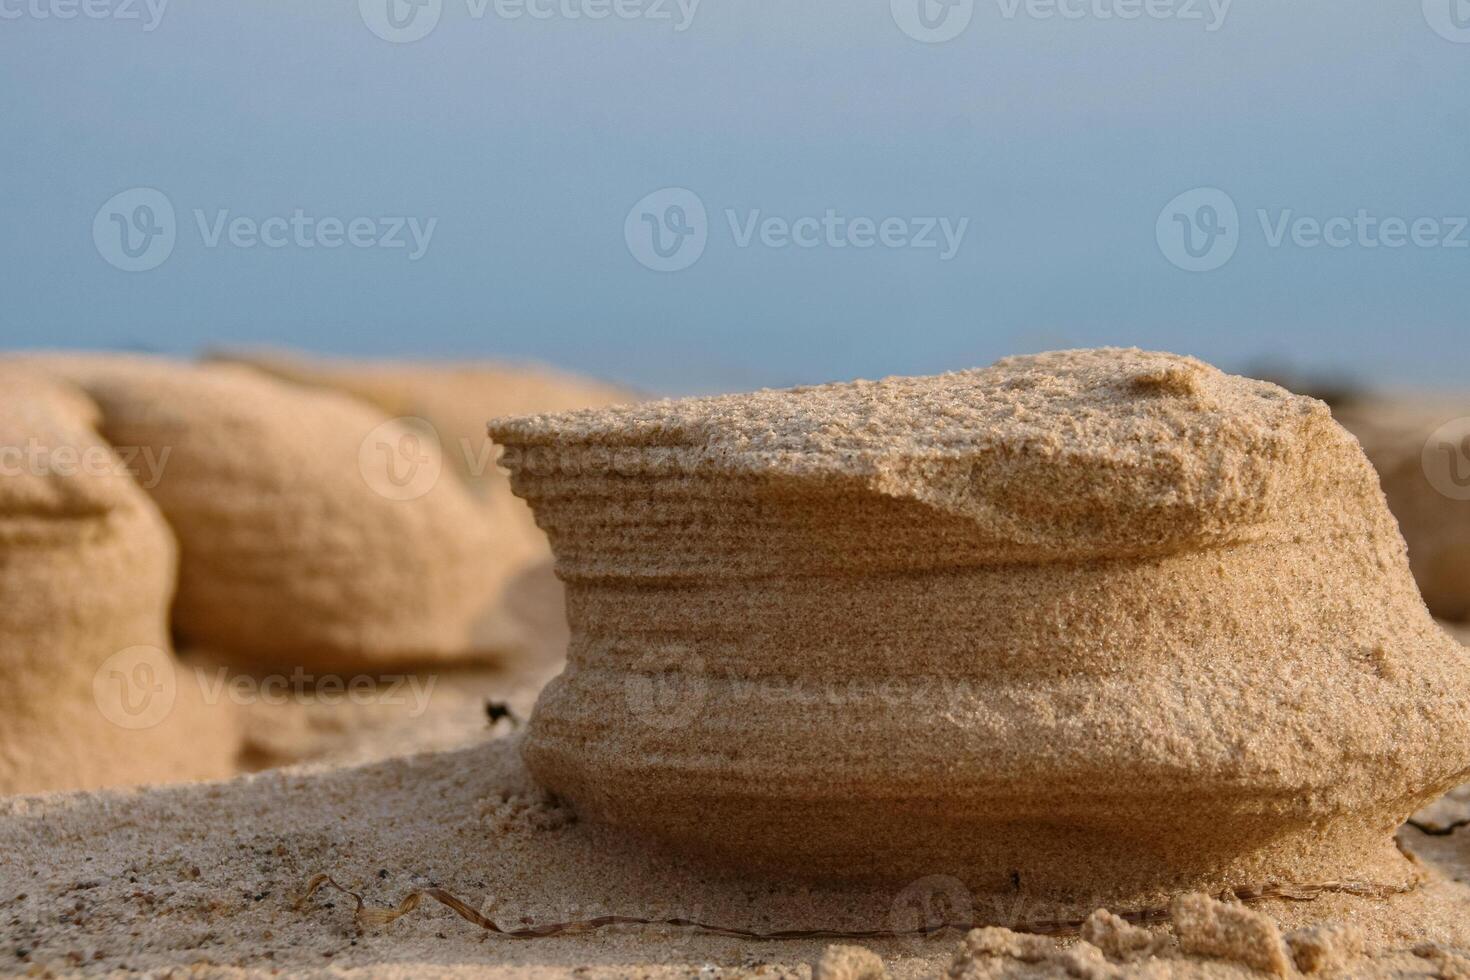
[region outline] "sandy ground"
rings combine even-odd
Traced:
[[[746,879],[693,864],[601,827],[582,823],[536,788],[519,763],[515,734],[489,737],[469,747],[345,767],[311,766],[261,773],[222,783],[11,799],[0,805],[0,915],[0,970],[32,974],[180,970],[196,975],[355,973],[390,976],[555,974],[593,977],[766,975],[803,976],[831,939],[754,941],[661,926],[614,926],[586,934],[524,940],[497,937],[430,900],[390,924],[358,928],[350,898],[326,888],[298,906],[307,881],[322,872],[362,895],[370,907],[391,907],[417,888],[440,886],[507,928],[616,915],[653,919],[688,918],[747,930],[887,930],[900,925],[922,889],[821,889],[794,880]],[[1443,975],[1424,943],[1465,951],[1470,939],[1470,833],[1430,834],[1410,827],[1400,833],[1401,845],[1426,863],[1427,882],[1413,892],[1384,901],[1331,893],[1310,901],[1261,901],[1284,930],[1324,921],[1353,923],[1367,932],[1373,956],[1356,961],[1352,975]],[[960,933],[948,930],[930,938],[867,940],[895,977],[942,976],[959,949]],[[1182,975],[1251,975],[1245,968],[1217,959],[1179,958],[1176,953],[1144,965]],[[976,918],[1006,922],[1027,905],[975,900]],[[1047,975],[1048,966],[1015,962],[996,975]],[[1438,829],[1451,814],[1447,803],[1430,826]]]
[[[525,710],[554,661],[441,676],[427,711],[412,719],[401,708],[255,707],[249,718],[257,747],[275,745],[276,760],[317,755],[318,761],[217,783],[7,799],[0,808],[0,973],[20,975],[151,974],[210,976],[278,975],[675,977],[806,976],[836,937],[755,941],[660,925],[616,925],[580,934],[521,940],[494,935],[429,898],[390,924],[358,923],[351,898],[326,886],[301,902],[309,881],[323,873],[362,895],[369,909],[389,909],[417,890],[437,885],[508,930],[615,915],[651,920],[688,919],[757,932],[914,930],[922,908],[941,909],[953,920],[1016,925],[1046,917],[1046,906],[1022,896],[972,897],[944,879],[916,881],[902,888],[813,886],[795,879],[745,878],[705,866],[577,818],[534,785],[518,757],[519,730],[508,720],[489,723],[485,699]],[[1307,901],[1262,900],[1250,906],[1271,915],[1283,931],[1342,922],[1365,932],[1368,951],[1337,976],[1454,977],[1470,947],[1470,791],[1466,786],[1423,810],[1399,835],[1400,845],[1424,864],[1425,883],[1412,892],[1383,900],[1329,892]],[[956,963],[964,931],[950,928],[929,936],[862,940],[895,978],[944,976]],[[1159,956],[1094,976],[1242,977],[1263,975],[1228,959],[1182,955],[1165,924],[1152,927],[1166,942]],[[1004,958],[958,966],[955,976],[1087,977],[1055,963]]]
[[[430,899],[389,924],[358,923],[351,898],[326,886],[302,903],[307,883],[322,873],[362,895],[369,909],[389,909],[418,890],[437,885],[507,929],[617,915],[650,920],[689,919],[756,932],[914,930],[922,908],[941,909],[953,920],[1018,925],[1047,918],[1046,906],[1023,896],[971,896],[950,879],[919,880],[902,887],[820,888],[795,879],[741,878],[653,848],[637,838],[581,821],[535,786],[518,757],[519,728],[508,718],[491,723],[484,705],[502,702],[523,718],[543,681],[560,666],[550,655],[502,668],[440,673],[426,708],[415,715],[409,706],[254,705],[247,709],[247,730],[259,766],[315,760],[210,784],[12,798],[0,803],[0,974],[53,975],[124,973],[213,976],[270,975],[679,977],[806,976],[834,938],[750,940],[661,925],[616,925],[580,934],[521,940],[494,935]],[[1250,906],[1268,914],[1284,932],[1325,923],[1350,924],[1367,935],[1367,951],[1338,976],[1455,977],[1470,949],[1470,787],[1463,787],[1423,810],[1398,834],[1401,847],[1424,864],[1425,882],[1412,892],[1385,900],[1326,892],[1308,901],[1262,900]],[[974,977],[1261,976],[1229,959],[1182,955],[1165,924],[1152,927],[1165,941],[1159,956],[1091,975],[1059,964],[1004,958],[959,964],[953,975]],[[955,966],[964,932],[950,928],[932,936],[861,940],[896,978],[943,976]],[[549,600],[541,615],[560,614]]]

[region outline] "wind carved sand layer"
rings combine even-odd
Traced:
[[[725,863],[839,879],[954,874],[974,888],[1136,908],[1165,905],[1171,892],[1276,883],[1364,882],[1403,888],[1415,875],[1391,841],[1402,818],[1470,773],[1470,658],[1426,614],[1372,468],[1323,404],[1174,355],[1103,349],[1011,358],[981,370],[503,420],[490,425],[518,493],[534,507],[568,587],[569,669],[542,693],[523,752],[534,776],[585,814]]]

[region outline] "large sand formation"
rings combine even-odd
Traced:
[[[535,776],[590,817],[652,834],[707,859],[835,877],[954,874],[983,891],[1040,894],[1124,908],[1157,905],[1179,889],[1355,881],[1396,889],[1414,878],[1390,837],[1406,815],[1470,773],[1470,656],[1434,626],[1409,575],[1403,544],[1366,458],[1320,403],[1174,355],[1104,349],[1007,359],[989,369],[507,420],[491,424],[517,491],[534,506],[569,588],[570,667],[543,692],[524,752]]]
[[[148,489],[180,541],[181,567],[173,624],[184,641],[252,663],[325,667],[442,661],[494,650],[493,602],[511,571],[494,553],[494,534],[456,479],[435,477],[444,464],[436,450],[365,404],[335,393],[275,381],[244,367],[190,364],[148,357],[47,355],[24,360],[84,389],[100,408],[102,432],[114,446],[143,448],[166,460]],[[412,452],[399,459],[400,445]]]
[[[78,392],[14,367],[0,367],[0,640],[0,794],[142,782],[220,777],[232,773],[235,745],[227,709],[205,706],[201,688],[173,661],[167,624],[176,564],[175,542],[156,508],[94,428],[98,410]]]
[[[249,350],[218,353],[219,359],[243,363],[289,381],[341,391],[371,404],[386,414],[426,430],[426,435],[441,445],[445,460],[459,475],[491,519],[496,533],[496,553],[508,567],[531,567],[550,560],[549,549],[528,508],[511,491],[506,475],[495,465],[496,452],[485,431],[486,419],[499,416],[563,411],[639,400],[629,389],[540,367],[496,362],[455,362],[322,358],[289,351]]]

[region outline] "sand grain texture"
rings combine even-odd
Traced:
[[[620,915],[649,918],[688,917],[744,929],[881,930],[897,927],[919,881],[898,886],[820,885],[786,875],[752,876],[717,870],[649,845],[644,838],[585,821],[537,787],[521,763],[513,736],[450,752],[387,760],[362,767],[279,770],[221,783],[0,800],[0,970],[66,975],[186,970],[205,976],[541,977],[622,978],[808,977],[829,946],[858,943],[880,958],[894,980],[928,980],[961,963],[954,976],[1024,978],[1089,976],[1181,978],[1261,978],[1238,960],[1182,952],[1168,920],[1147,926],[1154,952],[1117,957],[1069,930],[1054,938],[997,931],[1003,942],[967,943],[964,930],[947,930],[929,938],[742,940],[668,927],[628,926],[526,942],[495,938],[431,901],[386,926],[357,929],[350,899],[325,889],[300,908],[296,903],[308,879],[324,871],[364,896],[371,910],[392,908],[414,890],[436,884],[508,927]],[[1363,952],[1347,951],[1344,977],[1422,978],[1443,975],[1470,950],[1470,889],[1449,877],[1470,860],[1470,836],[1432,838],[1406,829],[1402,843],[1426,861],[1426,881],[1413,892],[1381,898],[1326,893],[1311,901],[1264,900],[1248,908],[1272,919],[1285,937],[1347,925],[1362,932]],[[1015,895],[1001,901],[955,893],[964,920],[1013,928],[1056,909]]]
[[[588,818],[644,832],[691,855],[736,867],[797,870],[822,879],[956,877],[981,893],[1032,895],[1125,911],[1162,906],[1177,891],[1321,884],[1408,888],[1415,874],[1390,841],[1401,819],[1470,772],[1470,661],[1425,612],[1371,466],[1323,404],[1174,355],[1103,349],[1012,358],[982,370],[503,420],[491,425],[516,489],[536,510],[568,587],[569,669],[542,693],[524,750],[533,773]]]

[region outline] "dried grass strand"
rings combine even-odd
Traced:
[[[322,872],[312,877],[294,907],[298,912],[322,887],[329,887],[349,897],[355,902],[354,921],[360,929],[382,927],[416,910],[425,897],[434,899],[465,920],[506,939],[533,939],[582,934],[617,925],[684,928],[710,935],[764,941],[811,939],[854,940],[927,937],[949,930],[966,931],[984,923],[946,923],[907,930],[777,930],[764,932],[719,925],[686,918],[651,919],[633,916],[609,915],[569,922],[550,923],[507,929],[449,892],[434,885],[409,892],[394,907],[369,908],[362,896]],[[1272,885],[1250,886],[1226,890],[1220,897],[1248,903],[1270,898],[1293,901],[1312,901],[1326,893],[1344,893],[1362,897],[1383,898],[1412,891],[1420,885],[1418,880],[1405,886],[1393,886],[1354,881],[1298,885]],[[1018,931],[1051,935],[1075,932],[1083,920],[1039,920],[1011,926]],[[1122,913],[1121,917],[1136,924],[1150,924],[1168,920],[1167,909]]]

